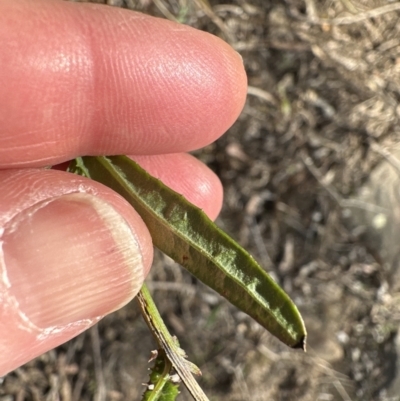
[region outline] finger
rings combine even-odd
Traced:
[[[165,184],[177,192],[183,195],[192,203],[203,210],[213,221],[218,215],[222,207],[223,195],[223,189],[219,178],[206,166],[194,157],[188,154],[168,154],[166,155],[138,156],[131,157],[152,175],[159,179]]]
[[[150,154],[188,151],[208,144],[221,135],[234,121],[242,108],[246,93],[246,78],[240,56],[221,40],[213,36],[186,26],[128,11],[97,5],[45,0],[21,0],[17,2],[9,0],[0,2],[0,64],[2,68],[0,79],[0,167],[42,166],[58,163],[85,154]]]
[[[77,175],[72,181],[70,174],[57,171],[24,169],[0,171],[0,192],[2,196],[0,207],[0,241],[2,245],[0,252],[0,355],[0,376],[17,367],[36,356],[72,338],[92,325],[105,315],[123,306],[136,295],[150,267],[152,256],[152,245],[150,236],[142,220],[124,200],[107,188]]]

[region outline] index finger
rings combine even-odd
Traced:
[[[33,2],[29,0],[13,1],[0,1],[0,64],[2,68],[0,75],[0,168],[31,166],[38,167],[62,162],[80,155],[121,154],[155,154],[188,151],[204,146],[219,137],[234,122],[243,106],[246,93],[246,78],[240,56],[221,40],[213,36],[182,25],[125,10],[90,4],[79,4],[62,1],[40,0]]]

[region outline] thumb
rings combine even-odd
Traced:
[[[0,356],[0,376],[48,350],[68,340],[93,325],[105,315],[123,306],[138,293],[151,262],[151,240],[144,224],[139,217],[124,200],[101,185],[79,177],[71,182],[70,175],[59,171],[44,170],[0,171],[0,192],[2,196],[0,215]]]

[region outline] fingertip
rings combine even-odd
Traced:
[[[129,11],[99,5],[41,0],[35,1],[0,1],[0,40],[2,67],[0,91],[0,119],[2,127],[0,134],[0,168],[38,166],[60,163],[80,155],[129,154],[155,154],[185,152],[205,146],[219,137],[232,125],[244,105],[247,81],[241,58],[230,46],[217,37],[186,26]],[[21,27],[20,19],[28,21]]]

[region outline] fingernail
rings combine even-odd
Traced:
[[[6,226],[2,236],[3,248],[3,261],[5,272],[4,276],[9,292],[24,319],[38,328],[60,327],[83,320],[98,318],[121,307],[134,297],[142,285],[144,270],[141,251],[134,232],[123,217],[110,205],[103,200],[88,194],[75,193],[42,202],[23,211]]]

